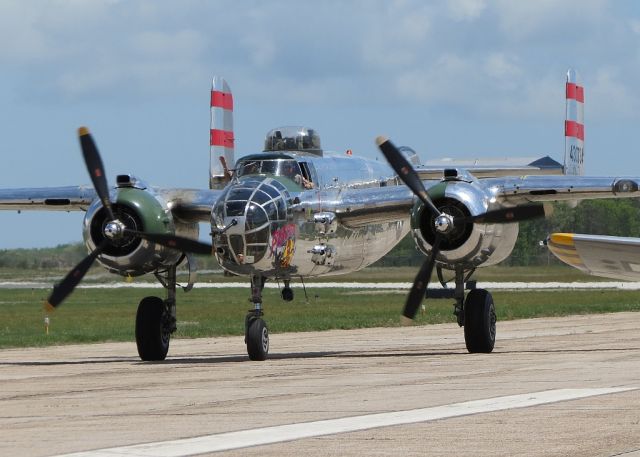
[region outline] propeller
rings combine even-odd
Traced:
[[[48,312],[55,310],[55,308],[61,304],[80,282],[95,260],[102,252],[107,245],[107,240],[104,240],[98,247],[87,256],[66,275],[58,284],[54,286],[53,290],[45,303],[45,308]]]
[[[441,244],[447,237],[453,228],[454,224],[481,223],[503,223],[516,222],[543,217],[550,211],[543,205],[530,205],[492,210],[479,215],[460,218],[455,218],[440,211],[432,201],[418,175],[405,157],[389,139],[379,136],[376,140],[377,145],[391,166],[399,177],[426,206],[434,217],[435,225],[435,235],[431,252],[418,272],[407,298],[402,314],[407,321],[414,319],[425,295],[434,266],[439,253]]]
[[[192,239],[166,234],[149,233],[141,232],[129,229],[124,229],[125,233],[131,234],[152,242],[181,251],[190,253],[208,255],[212,254],[213,245]]]
[[[434,216],[440,215],[441,213],[431,200],[421,180],[411,165],[401,152],[397,149],[393,143],[385,137],[379,136],[376,140],[377,145],[387,160],[394,170],[403,181],[423,203],[427,206]]]
[[[108,221],[105,227],[105,239],[77,265],[56,285],[45,303],[46,310],[51,311],[61,304],[75,289],[98,256],[106,249],[111,240],[115,240],[123,234],[130,234],[161,245],[181,251],[199,254],[211,254],[213,249],[212,245],[192,239],[169,234],[146,233],[127,228],[123,223],[116,218],[109,197],[108,184],[99,152],[91,135],[86,127],[79,127],[78,132],[80,144],[86,166],[97,194],[108,216]]]
[[[109,216],[109,220],[112,221],[116,219],[114,215],[109,197],[108,185],[102,161],[94,141],[87,127],[80,127],[78,130],[79,139],[84,160],[95,190]]]

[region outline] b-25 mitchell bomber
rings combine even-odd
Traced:
[[[436,296],[428,286],[434,267],[441,283],[446,286],[445,272],[449,271],[454,285],[437,294],[455,299],[454,310],[469,352],[492,352],[496,338],[496,316],[491,292],[473,287],[472,274],[479,267],[494,265],[507,258],[516,243],[519,221],[545,216],[546,202],[598,198],[637,197],[640,178],[582,177],[584,151],[583,92],[573,71],[568,71],[567,88],[566,148],[563,165],[547,157],[522,165],[476,162],[461,166],[422,165],[411,148],[398,147],[382,136],[376,141],[390,165],[352,155],[324,153],[317,131],[302,127],[275,128],[267,134],[263,151],[234,160],[233,96],[225,80],[215,77],[211,91],[210,172],[208,189],[154,188],[129,173],[116,176],[115,187],[108,184],[100,154],[88,129],[79,128],[80,145],[94,187],[80,186],[0,190],[0,210],[84,210],[83,235],[89,254],[52,291],[45,306],[54,310],[72,292],[95,260],[117,275],[134,276],[153,273],[166,290],[166,297],[144,297],[138,305],[135,334],[139,356],[144,360],[164,360],[177,322],[176,267],[183,261],[191,263],[190,253],[212,254],[225,271],[248,278],[252,307],[245,319],[245,340],[250,360],[266,360],[269,349],[269,334],[264,318],[262,293],[266,280],[283,281],[282,299],[292,300],[291,280],[342,274],[362,269],[384,256],[410,232],[425,258],[406,300],[402,316],[412,320],[425,297]],[[199,222],[211,223],[211,244],[198,241]]]

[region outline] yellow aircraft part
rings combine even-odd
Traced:
[[[562,261],[568,264],[584,271],[587,271],[581,258],[575,246],[574,239],[574,234],[568,233],[555,233],[550,236],[547,244],[552,253]]]

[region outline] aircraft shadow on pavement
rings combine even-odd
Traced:
[[[640,346],[621,348],[566,349],[540,349],[506,350],[497,349],[491,354],[469,354],[464,348],[457,348],[446,351],[416,351],[370,352],[328,351],[306,352],[274,353],[269,355],[269,360],[273,361],[284,360],[327,358],[349,359],[372,358],[421,357],[465,356],[472,357],[482,355],[495,356],[517,354],[546,354],[612,352],[634,352],[640,350]],[[166,365],[213,364],[249,362],[247,355],[169,357],[163,361],[152,362],[139,360],[135,355],[127,356],[103,357],[78,360],[52,360],[13,362],[0,362],[0,366],[52,366],[102,364],[130,363],[138,365]]]

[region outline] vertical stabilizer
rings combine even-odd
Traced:
[[[566,92],[565,144],[564,170],[564,174],[569,175],[584,175],[584,89],[580,82],[577,74],[573,69],[569,69],[567,73]]]
[[[211,189],[219,189],[225,186],[230,177],[228,168],[234,166],[234,145],[233,122],[233,99],[230,87],[224,79],[215,75],[212,81],[211,96],[210,155],[210,178],[209,180]]]

